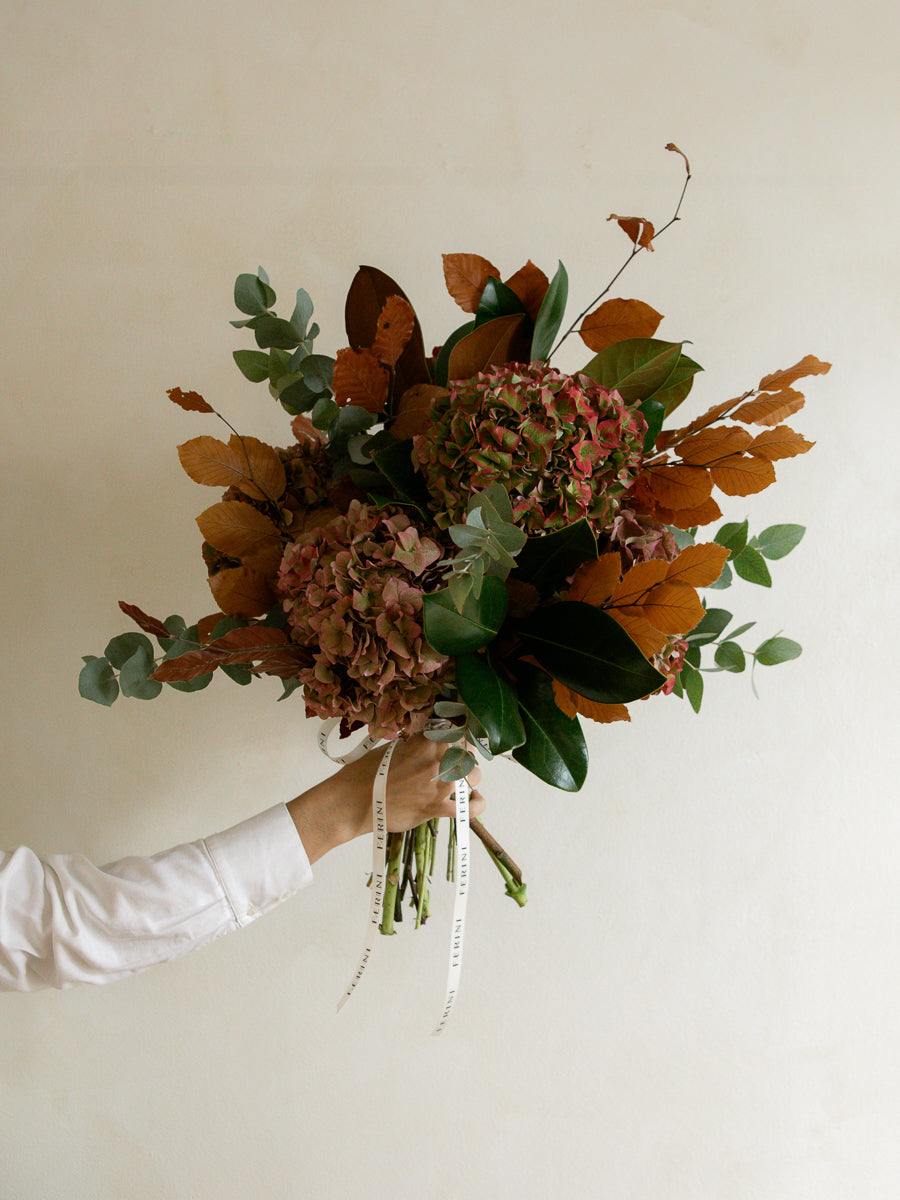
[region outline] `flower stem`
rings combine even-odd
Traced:
[[[506,892],[521,908],[527,903],[526,886],[523,880],[521,870],[502,847],[477,818],[470,818],[470,828],[481,841],[506,883]]]
[[[402,865],[405,836],[402,832],[389,833],[387,848],[387,866],[382,919],[380,927],[381,933],[387,935],[394,933],[395,912]]]

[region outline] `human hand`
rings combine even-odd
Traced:
[[[338,772],[287,804],[311,863],[338,845],[372,831],[372,790],[377,771],[386,749],[381,746],[341,768]],[[436,778],[445,746],[418,735],[398,743],[393,753],[388,772],[386,814],[388,832],[399,832],[416,827],[431,819],[455,816],[454,786]],[[484,811],[485,801],[476,789],[470,797],[470,814],[477,817]],[[481,779],[481,770],[476,765],[467,777],[473,790]]]

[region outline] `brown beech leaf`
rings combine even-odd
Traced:
[[[634,615],[643,616],[653,627],[670,636],[687,633],[704,617],[705,610],[694,588],[684,582],[671,582],[667,580],[651,589]]]
[[[643,603],[643,600],[650,590],[665,580],[669,564],[663,558],[633,564],[624,575],[621,581],[613,590],[608,601],[609,607],[621,608]]]
[[[225,619],[226,615],[218,611],[202,618],[196,623],[197,631],[197,639],[204,643],[209,643],[212,637],[213,632],[220,622]]]
[[[281,537],[278,529],[272,520],[252,505],[239,501],[223,501],[208,508],[195,519],[206,542],[220,552],[232,558],[241,559],[264,546],[281,545]]]
[[[254,499],[277,501],[284,492],[286,481],[284,467],[276,451],[270,446],[252,437],[232,435],[227,444],[213,437],[203,436],[192,439],[178,447],[179,458],[186,473],[196,482],[211,486],[234,486]]]
[[[686,426],[679,429],[664,431],[657,437],[655,445],[660,450],[672,447],[689,435],[710,425],[724,415],[730,409],[751,393],[745,393],[743,396],[716,404]]]
[[[360,266],[350,286],[345,305],[345,322],[350,347],[357,351],[371,348],[376,336],[379,317],[389,297],[398,296],[409,303],[409,299],[397,283],[384,272],[369,266]],[[421,328],[416,319],[413,330],[394,369],[394,395],[400,395],[413,384],[430,381]]]
[[[699,507],[709,497],[712,489],[712,481],[706,468],[682,464],[662,464],[656,467],[645,467],[643,477],[652,496],[661,506],[672,509],[682,509]]]
[[[748,448],[750,454],[770,460],[776,460],[795,456],[806,452],[813,447],[814,443],[807,440],[786,425],[780,425],[775,428],[762,432],[756,437]]]
[[[723,515],[718,503],[710,496],[704,503],[696,507],[673,510],[657,508],[658,520],[684,530],[708,524],[719,519]]]
[[[732,414],[733,418],[747,423],[773,426],[778,424],[801,409],[806,402],[803,394],[790,388],[786,388],[774,394],[765,394],[745,403]]]
[[[517,339],[524,321],[524,314],[512,314],[487,321],[460,339],[452,349],[449,360],[448,377],[451,381],[470,378],[479,372],[504,365],[508,362],[522,361]]]
[[[608,609],[609,615],[613,617],[634,642],[642,654],[649,660],[664,649],[668,641],[667,635],[651,625],[645,617],[637,614],[640,610],[630,609],[623,611],[616,609]]]
[[[731,456],[711,466],[709,470],[713,483],[728,496],[743,496],[759,492],[775,481],[775,470],[770,461],[765,458],[739,454]]]
[[[264,615],[276,602],[277,595],[269,577],[246,566],[227,568],[209,577],[208,582],[214,599],[223,613],[230,616],[255,617]]]
[[[431,384],[417,384],[405,391],[397,404],[396,416],[390,428],[391,433],[401,441],[425,431],[428,426],[430,409],[435,399],[449,395],[447,389]]]
[[[705,428],[681,440],[672,449],[685,462],[691,465],[706,466],[731,455],[740,453],[750,445],[753,436],[747,431],[737,426],[720,426],[713,428]]]
[[[549,287],[549,280],[545,273],[530,260],[504,283],[521,299],[531,319],[536,320],[543,300]]]
[[[290,642],[283,631],[266,626],[256,625],[233,630],[200,649],[163,662],[151,676],[161,682],[179,680],[186,681],[208,673],[220,666],[254,662],[279,653]]]
[[[774,373],[765,377],[761,380],[757,390],[761,392],[781,390],[788,387],[800,378],[812,375],[828,373],[832,364],[820,361],[815,356],[807,355],[800,362],[789,368]]]
[[[301,413],[293,417],[291,424],[291,430],[296,442],[305,445],[319,443],[324,440],[322,432],[316,429],[311,420],[306,414]]]
[[[355,350],[347,348],[337,351],[334,369],[333,384],[335,401],[338,405],[355,404],[375,414],[380,414],[384,409],[388,398],[389,380],[388,373],[370,349]]]
[[[701,543],[688,546],[669,564],[666,578],[668,582],[680,582],[694,587],[708,587],[718,579],[730,552],[727,548],[714,543]]]
[[[599,607],[610,598],[620,581],[622,572],[621,559],[617,552],[603,554],[599,559],[585,563],[577,569],[566,595],[567,600],[580,601]]]
[[[625,704],[605,704],[591,700],[578,694],[554,678],[552,684],[556,704],[568,717],[573,718],[579,714],[601,723],[609,723],[617,721],[630,721],[630,716]]]
[[[214,413],[214,410],[199,393],[192,391],[185,392],[177,388],[167,389],[167,394],[172,401],[186,410],[207,413]]]
[[[624,231],[634,244],[653,252],[652,240],[655,233],[653,224],[641,217],[627,217],[612,213],[606,220],[616,220],[620,227]]]
[[[617,342],[635,338],[652,338],[662,319],[662,315],[641,300],[613,298],[607,301],[584,319],[579,332],[588,349],[598,352]]]
[[[143,612],[138,606],[119,601],[119,609],[137,624],[142,631],[155,637],[167,638],[171,636],[162,621]]]
[[[490,261],[477,254],[451,253],[442,255],[444,276],[447,288],[451,296],[465,312],[476,313],[484,289],[490,277],[500,278],[500,273]]]
[[[675,144],[670,142],[666,145],[665,149],[679,154],[684,160],[687,174],[689,178],[691,174],[689,162],[686,155]]]
[[[378,318],[372,352],[381,362],[390,367],[394,367],[398,361],[413,332],[416,320],[412,307],[404,298],[395,295],[387,298]]]

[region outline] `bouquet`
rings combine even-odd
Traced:
[[[264,270],[236,278],[234,326],[252,333],[256,346],[234,351],[235,364],[248,381],[264,385],[291,418],[289,445],[278,448],[236,431],[199,393],[173,388],[167,393],[182,409],[220,416],[231,437],[195,436],[177,448],[182,466],[192,480],[222,493],[197,519],[215,612],[190,625],[178,615],[160,621],[130,603],[119,605],[140,629],[112,638],[103,655],[84,658],[80,694],[107,706],[120,694],[150,700],[167,687],[199,691],[219,672],[240,686],[273,675],[284,685],[280,700],[301,692],[307,716],[338,720],[342,737],[361,727],[387,742],[421,732],[446,744],[440,777],[459,781],[481,756],[509,755],[545,783],[574,793],[586,782],[588,757],[581,721],[627,722],[630,704],[654,695],[684,698],[699,712],[706,674],[781,663],[801,653],[796,641],[768,636],[751,651],[740,641],[754,625],[701,598],[700,591],[726,588],[734,576],[770,587],[769,564],[797,546],[804,528],[782,523],[751,534],[747,519],[700,535],[723,516],[715,493],[744,498],[775,482],[775,462],[806,452],[812,445],[783,422],[805,403],[796,382],[829,368],[811,355],[680,425],[676,417],[701,367],[675,342],[655,337],[663,316],[638,299],[605,298],[624,268],[677,220],[691,171],[684,161],[685,177],[673,218],[657,232],[646,218],[611,215],[632,244],[622,269],[563,332],[569,281],[561,262],[551,279],[531,261],[509,276],[478,254],[444,254],[444,282],[467,318],[428,355],[419,321],[403,289],[378,268],[360,267],[346,298],[347,345],[332,356],[317,352],[312,300],[302,288],[288,319],[275,313],[276,295]],[[428,916],[428,882],[434,870],[436,822],[390,838],[381,931],[391,933],[408,891],[419,924]],[[471,822],[519,905],[526,901],[521,871],[479,822]],[[556,349],[576,331],[589,352],[579,373],[565,374],[550,364]]]

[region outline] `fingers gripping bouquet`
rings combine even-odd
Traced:
[[[801,653],[797,643],[776,635],[747,651],[739,641],[754,622],[731,628],[731,613],[702,599],[698,590],[725,588],[735,575],[760,586],[772,584],[767,562],[785,556],[803,536],[800,525],[775,525],[752,536],[746,519],[700,535],[722,516],[716,494],[745,497],[775,482],[775,461],[805,452],[812,445],[782,422],[805,403],[796,381],[829,368],[811,356],[680,426],[673,418],[701,368],[675,343],[655,337],[662,315],[640,300],[596,297],[562,334],[569,282],[561,263],[552,279],[530,261],[509,278],[478,254],[446,254],[443,271],[450,294],[469,317],[427,357],[418,318],[402,289],[379,269],[360,267],[345,302],[348,346],[331,357],[316,352],[312,301],[301,289],[289,320],[275,315],[276,296],[264,271],[237,277],[234,300],[258,347],[234,352],[237,367],[250,382],[263,383],[291,417],[292,443],[279,449],[232,430],[227,442],[204,434],[179,446],[180,463],[193,481],[225,491],[197,518],[216,612],[191,625],[175,615],[161,622],[132,605],[120,605],[142,631],[113,638],[104,655],[85,658],[79,689],[87,698],[109,705],[120,694],[149,700],[166,684],[184,692],[203,689],[218,670],[240,685],[267,674],[282,679],[283,699],[300,689],[308,716],[339,719],[343,737],[360,728],[388,741],[421,732],[446,744],[440,778],[463,779],[481,756],[510,755],[540,780],[569,792],[581,789],[589,766],[581,718],[604,723],[630,719],[627,705],[652,695],[683,696],[699,712],[705,672],[778,664]],[[428,882],[434,869],[436,822],[390,838],[382,932],[391,932],[408,891],[419,923],[428,915]],[[672,219],[658,231],[644,218],[611,216],[631,241],[627,264],[676,221],[690,176],[686,157],[684,186]],[[473,823],[514,899],[526,902],[521,872],[475,819]],[[581,371],[569,376],[550,365],[553,352],[576,330],[590,352]],[[201,395],[172,388],[170,398],[189,411],[216,413]]]

